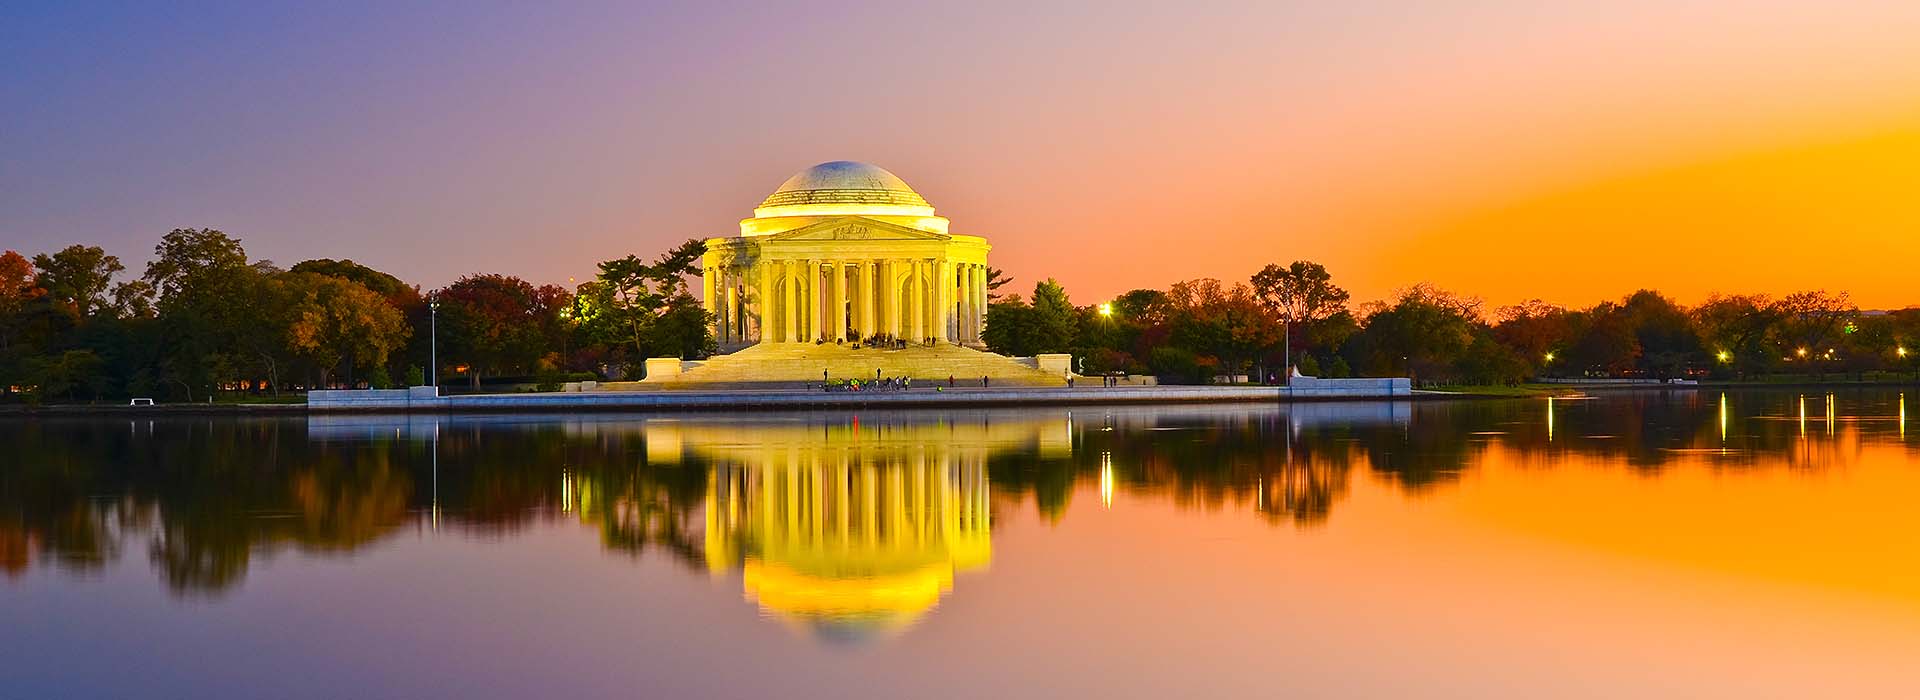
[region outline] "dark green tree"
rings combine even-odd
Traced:
[[[38,271],[37,286],[46,290],[49,298],[78,317],[83,318],[112,307],[109,295],[113,276],[125,269],[120,260],[96,246],[73,245],[50,255],[36,255],[33,262]]]

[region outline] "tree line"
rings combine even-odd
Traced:
[[[1321,264],[1299,260],[1288,265],[1268,265],[1243,283],[1204,279],[1179,282],[1164,290],[1136,289],[1103,304],[1076,305],[1053,278],[1036,283],[1030,297],[996,294],[990,301],[984,338],[990,349],[1015,356],[1062,351],[1074,355],[1082,373],[1128,372],[1187,382],[1207,382],[1223,375],[1247,375],[1255,381],[1278,378],[1290,362],[1310,376],[1410,376],[1427,385],[1512,385],[1535,377],[1759,380],[1920,375],[1920,308],[1863,313],[1844,292],[1804,291],[1777,298],[1761,295],[1716,295],[1690,308],[1650,289],[1576,310],[1536,300],[1488,310],[1480,299],[1421,284],[1399,290],[1390,299],[1350,306],[1350,296]]]
[[[240,240],[214,229],[176,229],[163,236],[141,276],[121,279],[126,265],[97,246],[74,245],[30,258],[15,251],[0,252],[0,400],[75,401],[137,396],[189,402],[239,394],[257,396],[317,388],[385,387],[424,384],[430,371],[442,381],[478,388],[485,378],[512,379],[551,385],[572,377],[621,378],[647,356],[701,356],[714,350],[704,311],[687,287],[704,246],[693,239],[649,262],[633,256],[601,263],[596,277],[570,290],[501,274],[470,274],[441,289],[426,290],[351,260],[310,259],[287,267],[249,257]]]
[[[570,289],[499,274],[469,274],[442,288],[427,290],[351,260],[313,259],[285,267],[249,257],[240,240],[213,229],[176,229],[163,235],[142,275],[128,278],[121,260],[96,246],[75,245],[43,254],[0,253],[0,400],[73,401],[143,397],[190,402],[237,394],[255,397],[316,388],[387,387],[435,382],[478,390],[484,381],[555,387],[567,379],[634,380],[646,357],[703,358],[716,350],[709,317],[689,288],[705,244],[691,239],[649,261],[633,256],[601,262],[595,277]],[[1650,289],[1575,310],[1536,300],[1488,311],[1481,300],[1422,284],[1357,307],[1322,264],[1299,261],[1267,266],[1244,282],[1199,279],[1128,292],[1102,304],[1077,305],[1054,279],[1042,280],[1027,297],[1000,291],[1011,279],[992,270],[984,342],[1003,354],[1072,353],[1082,373],[1128,372],[1179,382],[1209,382],[1222,375],[1275,379],[1291,364],[1314,376],[1411,376],[1423,384],[1507,385],[1535,377],[1606,377],[1760,379],[1920,371],[1920,309],[1864,313],[1844,294],[1815,290],[1786,295],[1717,295],[1690,309]]]

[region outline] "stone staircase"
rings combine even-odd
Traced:
[[[638,388],[771,388],[819,383],[824,369],[831,379],[874,379],[876,370],[886,377],[909,377],[918,382],[945,384],[950,375],[962,386],[979,386],[982,376],[988,377],[992,386],[1065,386],[1064,378],[1038,370],[1031,359],[1019,359],[949,344],[910,347],[897,350],[855,349],[840,345],[788,344],[761,344],[699,362],[684,363],[681,375],[660,381],[646,380]]]

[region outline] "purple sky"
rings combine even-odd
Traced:
[[[170,6],[8,3],[0,17],[0,247],[33,254],[75,242],[103,245],[139,271],[157,238],[172,227],[217,227],[243,239],[252,254],[286,264],[313,257],[349,257],[432,288],[468,272],[504,272],[547,283],[591,275],[596,261],[635,252],[648,257],[685,238],[724,235],[789,174],[828,159],[868,160],[901,174],[963,232],[988,236],[995,260],[1028,286],[1036,277],[1059,276],[1080,301],[1203,275],[1240,280],[1266,261],[1322,260],[1364,300],[1424,278],[1505,301],[1550,285],[1581,303],[1647,284],[1691,293],[1694,278],[1659,268],[1580,281],[1526,270],[1490,275],[1446,256],[1552,237],[1562,212],[1517,222],[1482,216],[1563,188],[1744,152],[1847,139],[1915,121],[1920,98],[1920,7],[1909,3],[1462,0],[1450,3],[1361,2],[729,3],[566,5],[326,3]],[[1920,220],[1908,205],[1868,213],[1826,234],[1874,244]],[[1711,282],[1740,289],[1773,283],[1796,270],[1744,264]],[[1903,271],[1853,268],[1894,299]],[[1672,233],[1628,219],[1593,227],[1642,231],[1662,242]],[[1607,200],[1579,211],[1639,212],[1638,204]],[[1701,208],[1689,220],[1716,221],[1722,212]]]

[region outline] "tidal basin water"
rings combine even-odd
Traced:
[[[832,413],[0,421],[0,697],[1561,697],[1920,697],[1920,431],[1901,392],[1687,391],[1544,400]]]

